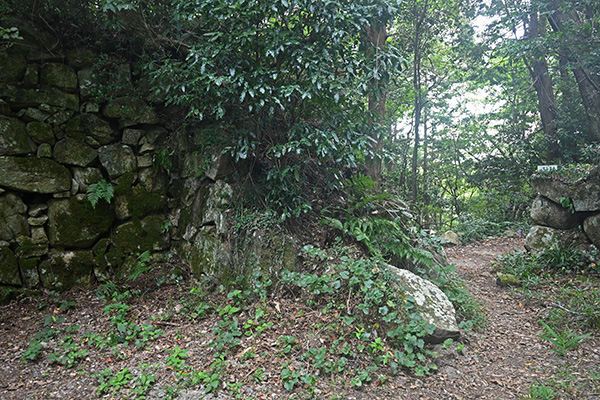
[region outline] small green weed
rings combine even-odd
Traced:
[[[557,331],[551,328],[549,325],[542,321],[539,323],[545,328],[545,332],[539,336],[549,341],[553,344],[552,350],[561,356],[565,356],[566,352],[577,347],[582,343],[584,339],[590,336],[590,333],[583,335],[577,335],[568,328],[563,331]]]
[[[68,368],[71,368],[78,363],[79,360],[83,359],[87,356],[88,352],[87,350],[79,348],[72,335],[69,335],[63,338],[62,344],[63,352],[56,352],[49,354],[49,360],[60,364]],[[67,332],[71,332],[75,331],[80,328],[73,326],[69,328],[68,327]]]
[[[523,399],[540,400],[552,400],[556,398],[556,394],[553,388],[537,380],[532,383],[528,392],[527,396],[523,397]]]
[[[130,381],[134,378],[128,367],[114,373],[111,368],[108,368],[103,371],[91,376],[98,380],[98,385],[96,391],[98,396],[105,394],[115,393],[129,386]]]
[[[173,350],[169,350],[169,355],[166,361],[166,365],[173,367],[177,371],[181,370],[184,368],[186,360],[188,357],[187,350],[179,348],[177,345]]]
[[[152,264],[150,264],[151,258],[151,252],[147,250],[142,253],[138,255],[137,261],[134,265],[130,267],[128,280],[133,281],[137,279],[141,275],[151,270],[155,266]]]

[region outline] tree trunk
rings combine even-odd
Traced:
[[[385,107],[387,96],[385,82],[375,76],[369,93],[368,102],[368,106],[374,128],[372,149],[374,154],[367,164],[367,175],[378,184],[381,182],[382,167],[383,131],[382,127],[385,123]],[[383,67],[378,65],[378,56],[380,52],[385,46],[388,35],[385,23],[378,24],[374,22],[367,29],[367,56],[375,58],[376,68],[378,69]]]
[[[596,141],[600,141],[600,81],[583,66],[576,56],[567,56],[567,60],[571,67],[576,80],[581,98],[585,109],[589,130],[592,136]],[[554,31],[558,33],[562,31],[565,25],[571,22],[580,29],[583,23],[573,10],[570,14],[566,14],[561,10],[557,1],[553,1],[549,5],[551,13],[548,17],[551,26]],[[564,49],[561,53],[569,54],[569,49]]]
[[[415,2],[413,12],[415,19],[415,27],[413,45],[413,89],[415,93],[414,131],[414,140],[412,166],[411,170],[412,174],[411,179],[411,199],[413,204],[416,204],[418,189],[418,181],[417,177],[418,165],[418,152],[420,144],[420,127],[421,115],[423,104],[423,92],[421,78],[421,58],[422,60],[421,47],[422,28],[428,9],[428,4],[426,0],[420,9],[419,2]]]
[[[558,147],[556,125],[556,114],[555,99],[551,81],[549,76],[547,63],[543,55],[532,57],[532,60],[525,60],[528,66],[538,98],[538,107],[545,136],[548,142],[546,161],[550,164],[558,159]],[[528,38],[533,39],[539,38],[541,30],[537,13],[530,14]]]

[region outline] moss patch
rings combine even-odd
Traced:
[[[110,205],[103,201],[98,203],[95,210],[84,196],[79,196],[68,199],[54,200],[49,201],[49,207],[48,214],[49,218],[48,225],[48,234],[51,245],[78,248],[83,248],[92,246],[101,235],[107,232],[110,228],[114,219],[114,213]]]
[[[70,252],[59,252],[52,254],[50,259],[42,262],[39,268],[42,285],[46,288],[64,291],[75,286],[83,287],[87,287],[91,285],[93,281],[93,275],[92,273],[95,262],[93,255],[91,251],[74,251]]]
[[[120,226],[114,230],[111,238],[118,250],[126,254],[131,254],[140,253],[146,251],[160,251],[166,249],[169,244],[168,236],[161,232],[165,220],[164,216],[152,215],[140,220],[135,219]]]

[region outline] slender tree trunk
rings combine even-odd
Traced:
[[[428,9],[428,2],[424,1],[422,5],[415,1],[413,14],[416,18],[413,45],[413,89],[415,93],[414,128],[414,140],[412,166],[411,170],[412,174],[411,179],[411,199],[413,204],[416,204],[418,189],[418,152],[420,144],[420,130],[421,115],[423,104],[423,92],[421,78],[421,64],[422,56],[421,52],[422,38],[422,28]]]
[[[538,107],[545,136],[548,141],[548,145],[546,157],[546,161],[549,163],[555,162],[558,157],[558,146],[556,126],[556,114],[555,99],[551,81],[549,76],[547,63],[543,55],[535,56],[530,60],[525,60],[528,66],[538,98]],[[530,14],[528,38],[535,39],[540,36],[541,29],[537,12]]]
[[[383,132],[382,128],[385,123],[385,107],[387,96],[385,82],[381,80],[376,76],[373,81],[371,87],[368,100],[368,106],[375,128],[373,136],[373,155],[367,164],[367,174],[371,179],[377,183],[381,182],[382,167]],[[388,35],[385,23],[378,24],[373,22],[367,29],[367,39],[368,45],[367,56],[375,58],[376,68],[384,68],[378,64],[378,56],[380,52],[385,46]]]

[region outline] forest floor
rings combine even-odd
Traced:
[[[303,338],[297,342],[318,346],[330,340],[320,326],[326,326],[333,316],[308,308],[290,296],[269,297],[262,317],[248,311],[231,310],[226,293],[196,293],[191,280],[168,275],[179,266],[165,265],[134,281],[127,281],[127,291],[105,285],[89,290],[72,290],[64,293],[17,299],[0,308],[0,399],[51,399],[132,398],[192,400],[204,397],[206,387],[212,385],[219,390],[203,398],[209,399],[422,399],[600,399],[600,336],[597,331],[563,356],[552,351],[550,342],[541,338],[542,328],[539,321],[553,305],[524,295],[519,291],[497,285],[492,261],[497,255],[524,248],[521,239],[493,238],[476,243],[447,249],[449,260],[457,265],[457,273],[465,280],[472,295],[482,302],[488,322],[484,328],[464,333],[460,342],[451,346],[430,346],[440,357],[435,360],[439,370],[431,376],[420,377],[408,372],[369,382],[359,388],[342,379],[319,377],[318,382],[298,382],[292,392],[284,388],[284,367],[291,371],[304,360],[292,348],[282,346],[283,337]],[[244,326],[240,344],[228,350],[229,357],[217,358],[208,344],[217,342],[218,328],[227,312],[236,313]],[[554,398],[544,391],[545,386],[552,387]],[[532,384],[537,386],[537,397],[532,397]]]

